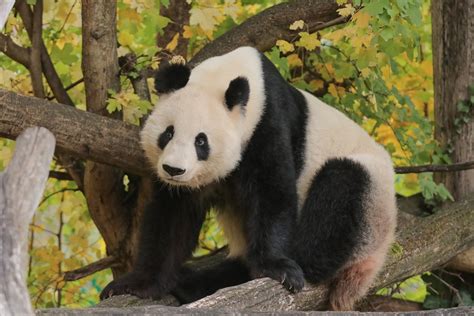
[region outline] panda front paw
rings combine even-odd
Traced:
[[[113,281],[106,286],[103,290],[100,295],[100,301],[111,297],[112,296],[128,294],[136,296],[142,298],[148,298],[157,299],[164,295],[162,289],[154,279],[154,278],[149,275],[141,273],[135,272],[131,272]]]
[[[254,278],[263,277],[270,277],[270,278],[280,282],[289,292],[296,293],[301,291],[304,286],[304,274],[301,268],[294,260],[287,258],[276,258],[274,259],[270,259],[260,264],[255,265],[251,268],[252,274]]]

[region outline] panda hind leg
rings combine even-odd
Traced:
[[[311,283],[320,283],[328,281],[339,280],[338,284],[349,284],[351,292],[365,293],[365,280],[370,281],[372,276],[371,271],[372,263],[368,261],[359,265],[350,266],[351,262],[365,241],[367,226],[367,220],[366,198],[371,186],[371,178],[367,169],[359,162],[346,158],[335,158],[327,161],[317,173],[308,191],[307,197],[301,211],[295,233],[293,247],[293,257],[302,268],[304,272],[306,280]],[[332,295],[335,309],[352,307],[353,302],[348,298],[341,301],[336,297],[342,294],[346,295],[338,285]],[[374,272],[378,269],[374,266]],[[343,270],[348,267],[347,271]]]

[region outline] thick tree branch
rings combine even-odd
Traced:
[[[327,27],[346,22],[347,18],[342,18],[337,12],[338,4],[333,0],[295,0],[287,3],[283,3],[269,8],[254,16],[224,34],[201,49],[191,60],[190,64],[197,64],[210,57],[224,54],[240,46],[251,46],[255,47],[261,51],[266,51],[275,45],[276,40],[280,39],[291,40],[297,35],[298,31],[291,31],[288,26],[296,20],[304,20],[308,26],[308,31],[313,32]]]
[[[46,182],[50,163],[53,155],[55,144],[54,136],[47,129],[34,127],[27,129],[18,138],[14,156],[4,173],[0,173],[0,283],[0,310],[2,315],[33,315],[26,284],[25,254],[28,232],[28,225],[40,201]]]
[[[0,33],[0,51],[13,60],[21,64],[27,68],[29,68],[30,64],[30,49],[22,47],[13,42],[13,41],[10,37]]]
[[[81,159],[93,160],[115,166],[132,173],[145,175],[151,174],[139,144],[139,128],[123,122],[82,111],[66,105],[49,102],[45,100],[20,95],[0,89],[0,135],[12,139],[19,135],[25,128],[32,126],[40,126],[48,128],[57,138],[57,152],[70,154]]]

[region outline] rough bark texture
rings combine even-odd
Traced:
[[[82,4],[82,41],[83,45],[82,56],[82,66],[86,95],[87,111],[105,116],[109,115],[106,109],[106,104],[109,89],[116,91],[120,91],[119,70],[117,52],[116,23],[116,2],[105,0],[84,0]],[[129,210],[124,207],[124,199],[125,193],[123,185],[123,172],[119,169],[92,161],[87,161],[84,176],[84,191],[89,208],[90,214],[106,243],[108,253],[127,258],[127,256],[121,256],[123,237],[126,236],[131,219]],[[114,275],[123,273],[128,269],[120,267],[112,268]]]
[[[340,17],[337,11],[338,6],[335,0],[297,0],[277,5],[265,10],[258,14],[250,18],[240,25],[235,27],[201,49],[191,60],[191,64],[197,64],[206,59],[213,56],[224,54],[240,46],[252,46],[262,51],[266,51],[275,45],[276,40],[281,39],[289,40],[295,36],[297,32],[289,30],[289,25],[297,20],[304,20],[308,26],[310,32],[335,24],[344,23],[346,19]]]
[[[41,126],[47,128],[55,135],[57,143],[55,150],[73,155],[78,158],[92,160],[98,162],[105,163],[136,174],[151,174],[139,143],[139,128],[121,121],[108,118],[79,110],[72,107],[18,94],[0,89],[0,136],[14,139],[26,128],[32,126]]]
[[[454,151],[451,157],[454,163],[474,160],[474,120],[472,119],[462,127],[460,134],[456,134],[455,120],[458,115],[457,105],[459,101],[467,100],[469,96],[468,87],[474,84],[474,1],[466,0],[432,0],[433,51],[434,75],[436,138],[444,145],[451,145]],[[456,200],[474,192],[474,169],[459,172],[436,174],[437,180],[444,183]],[[471,260],[474,256],[465,255],[457,259],[458,264],[461,260],[463,264],[456,267],[474,271],[474,260]],[[470,249],[472,255],[474,249]]]
[[[47,309],[36,311],[37,315],[89,315],[128,315],[132,314],[135,315],[229,315],[238,316],[251,314],[244,310],[239,311],[201,310],[177,308],[178,307],[150,306],[144,306],[142,307],[116,308],[100,309],[102,308],[76,309]],[[388,315],[395,316],[410,316],[427,315],[431,316],[454,315],[469,315],[473,313],[474,309],[471,307],[458,307],[458,308],[411,312],[375,313],[347,312],[298,312],[294,311],[290,312],[274,312],[258,313],[258,315],[287,315],[316,316],[325,316],[329,315],[334,316],[361,316],[365,315],[380,316]],[[256,313],[252,312],[252,315]]]
[[[55,145],[54,136],[47,130],[43,128],[29,128],[18,137],[14,156],[5,172],[0,175],[0,303],[0,314],[4,315],[33,314],[26,282],[26,250],[28,226],[42,196],[48,175]]]
[[[474,2],[469,0],[434,0],[432,4],[432,11],[434,67],[436,137],[444,144],[452,143],[454,151],[452,156],[453,162],[460,162],[474,160],[474,119],[463,126],[461,134],[457,136],[454,123],[457,113],[457,102],[468,99],[468,86],[474,84]],[[455,198],[460,198],[474,191],[474,170],[469,170],[458,172],[437,175],[444,182]]]

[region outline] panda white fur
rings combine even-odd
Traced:
[[[306,280],[313,283],[331,281],[330,308],[337,310],[351,310],[355,302],[366,293],[381,267],[390,244],[393,240],[396,222],[396,208],[393,181],[394,174],[390,157],[365,131],[344,115],[306,92],[294,88],[283,79],[270,61],[262,54],[250,47],[242,47],[224,55],[208,59],[191,70],[183,65],[170,65],[160,70],[156,78],[156,89],[161,94],[159,102],[147,121],[141,134],[142,145],[154,171],[158,176],[153,200],[146,209],[138,258],[133,271],[108,285],[101,297],[126,293],[144,297],[159,297],[173,290],[185,302],[211,293],[221,287],[240,283],[255,277],[268,276],[279,281],[290,291],[299,291]],[[205,214],[212,206],[219,210],[219,220],[229,241],[230,258],[221,265],[191,277],[181,270],[182,263],[189,258],[195,246]]]

